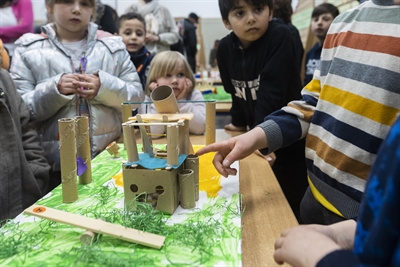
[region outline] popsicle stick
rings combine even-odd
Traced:
[[[102,221],[62,211],[39,205],[33,205],[25,210],[24,213],[46,219],[57,222],[66,224],[94,232],[112,236],[123,240],[154,248],[159,249],[164,245],[165,237],[137,230],[138,229],[128,228],[123,226]]]

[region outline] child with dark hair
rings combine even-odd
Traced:
[[[324,41],[327,34],[329,28],[335,17],[339,15],[339,11],[337,7],[329,3],[324,3],[314,8],[312,13],[311,30],[313,34],[318,40],[312,48],[307,52],[305,62],[305,74],[304,85],[308,84],[312,80],[315,69],[319,66],[321,53]]]
[[[214,164],[218,171],[225,176],[236,173],[236,169],[229,167],[232,163],[249,155],[256,149],[265,149],[267,153],[305,137],[309,187],[306,192],[300,206],[301,221],[307,224],[314,223],[327,225],[349,219],[359,218],[360,205],[366,185],[366,181],[372,165],[376,161],[378,149],[387,135],[390,127],[396,120],[400,111],[400,76],[399,69],[400,47],[399,17],[400,7],[393,5],[393,0],[370,0],[336,17],[329,30],[322,51],[320,67],[316,70],[312,81],[303,88],[301,100],[291,102],[283,108],[267,116],[264,122],[246,133],[221,142],[212,144],[198,151],[198,155],[213,151],[219,151],[214,158]],[[376,239],[380,234],[364,232],[365,227],[360,227],[360,237],[364,242]],[[380,213],[381,204],[374,194],[370,200],[374,211]],[[381,261],[379,257],[368,252],[365,256],[371,256],[382,263],[381,266],[399,266],[396,261],[388,262]],[[301,241],[300,252],[302,256],[306,244],[318,244],[314,242],[304,243],[302,238],[295,238]],[[375,254],[382,256],[382,246],[378,245]],[[380,185],[372,183],[377,192],[381,192]],[[311,264],[292,264],[296,266],[316,266]],[[392,154],[382,154],[387,158],[392,160]],[[397,201],[396,213],[398,219],[399,206]],[[387,222],[378,216],[379,223]],[[367,229],[371,225],[376,222],[367,222]],[[386,166],[398,166],[397,162]],[[387,235],[394,236],[397,230]],[[360,247],[358,253],[362,252],[364,248]],[[313,254],[315,249],[309,248]],[[397,240],[394,245],[399,245]]]
[[[117,28],[117,34],[122,37],[122,41],[123,41],[130,56],[131,60],[135,66],[140,78],[144,90],[146,83],[147,75],[149,70],[150,64],[153,58],[153,54],[148,51],[145,46],[146,28],[146,24],[144,18],[138,13],[130,12],[123,15],[118,19],[116,24]]]
[[[221,40],[217,52],[217,60],[222,82],[225,90],[232,95],[232,107],[230,111],[232,123],[224,127],[228,130],[244,130],[248,127],[251,129],[263,121],[266,116],[283,107],[289,102],[301,98],[300,92],[302,88],[299,69],[296,59],[295,48],[290,31],[282,21],[273,18],[273,0],[218,0],[224,26],[232,32]],[[304,146],[304,140],[300,140],[291,145],[276,151],[276,160],[272,168],[292,209],[297,217],[299,216],[299,205],[308,185],[307,181]],[[272,161],[273,156],[265,156],[267,160]]]

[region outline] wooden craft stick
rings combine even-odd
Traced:
[[[59,142],[60,150],[61,181],[62,187],[62,199],[64,203],[70,203],[75,201],[78,199],[77,174],[76,151],[75,128],[75,120],[68,118],[58,119],[59,134],[60,138]]]
[[[206,102],[206,131],[205,135],[206,137],[206,145],[210,144],[215,143],[216,139],[216,102],[214,101],[212,102]]]
[[[79,184],[88,184],[92,182],[91,158],[90,144],[89,131],[88,117],[84,116],[75,116],[76,124],[76,138],[77,156],[81,157],[85,163],[87,167],[86,171],[81,175],[79,177]]]
[[[128,228],[123,226],[102,221],[58,210],[38,205],[33,205],[25,210],[24,213],[46,219],[57,222],[66,224],[80,228],[82,228],[92,232],[108,235],[127,241],[154,248],[159,249],[164,245],[165,237],[137,230],[138,229]]]

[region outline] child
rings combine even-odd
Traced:
[[[146,49],[145,45],[146,29],[145,20],[140,14],[131,12],[123,15],[118,19],[117,23],[117,27],[118,35],[122,37],[122,39],[131,58],[131,60],[135,66],[140,78],[144,90],[151,61],[153,59],[153,55]]]
[[[266,117],[264,122],[247,133],[216,144],[212,144],[199,151],[199,155],[212,151],[219,151],[214,159],[214,163],[219,172],[225,176],[237,172],[229,166],[236,160],[242,159],[257,149],[265,148],[267,153],[289,144],[303,137],[307,138],[306,151],[309,187],[301,203],[300,215],[303,223],[329,224],[357,217],[367,177],[380,145],[387,134],[390,127],[400,112],[400,86],[399,82],[400,32],[398,32],[400,7],[393,5],[392,0],[370,0],[338,16],[333,22],[327,35],[321,55],[321,66],[315,72],[313,79],[302,91],[303,99],[299,101],[292,101],[285,107]]]
[[[54,171],[59,171],[58,120],[62,118],[71,118],[78,115],[89,117],[91,150],[93,157],[103,150],[110,143],[118,139],[122,132],[121,119],[121,103],[131,101],[139,102],[144,100],[144,93],[138,76],[121,39],[105,32],[97,32],[97,24],[89,23],[95,9],[95,0],[45,0],[46,8],[54,23],[50,23],[42,27],[42,35],[26,34],[17,41],[18,45],[11,66],[11,72],[18,89],[29,109],[32,119],[36,122],[41,139],[41,144],[45,150],[46,156]],[[52,180],[56,183],[51,186],[57,185],[58,181]],[[54,177],[60,175],[56,173]]]
[[[320,62],[320,58],[323,44],[329,28],[331,24],[335,17],[339,15],[339,11],[337,7],[329,3],[324,3],[319,5],[314,9],[312,13],[311,30],[313,34],[318,40],[312,48],[307,52],[305,62],[305,74],[304,85],[308,84],[312,79],[314,72],[316,68]]]
[[[400,266],[400,178],[400,116],[386,138],[380,149],[369,177],[362,203],[360,207],[360,214],[357,221],[349,220],[326,226],[314,225],[300,226],[283,231],[280,238],[276,240],[274,258],[277,263],[281,264],[285,262],[292,266],[383,266]]]
[[[46,191],[49,177],[49,171],[50,167],[43,155],[43,150],[39,143],[39,138],[37,132],[29,126],[30,115],[28,110],[21,97],[18,93],[8,71],[4,70],[0,68],[0,126],[2,130],[0,132],[0,170],[0,201],[1,205],[0,214],[0,227],[2,220],[13,218],[42,197]]]
[[[181,100],[204,101],[202,94],[199,90],[195,90],[194,87],[195,82],[193,73],[185,57],[177,51],[165,51],[156,55],[152,61],[146,86],[146,96],[145,101],[151,101],[149,96],[152,91],[159,86],[166,85],[172,87],[176,98],[178,102]],[[192,134],[203,134],[205,131],[205,102],[194,102],[192,103],[178,103],[178,106],[181,113],[191,113],[194,115],[193,119],[189,121],[189,132]],[[138,114],[149,113],[156,114],[157,113],[153,104],[143,104],[139,109]],[[164,134],[164,126],[151,126],[151,134]]]
[[[218,67],[217,66],[217,58],[216,58],[218,46],[219,46],[219,41],[220,43],[219,39],[218,39],[214,41],[214,45],[212,49],[210,50],[209,59],[209,63],[212,68]]]
[[[290,31],[282,21],[272,18],[273,0],[218,0],[223,22],[226,28],[232,32],[220,41],[217,54],[217,61],[224,89],[232,95],[232,107],[230,111],[232,123],[224,128],[230,130],[252,128],[262,122],[264,117],[281,108],[292,100],[301,98],[301,82],[294,45]],[[308,186],[304,150],[304,139],[276,152],[276,160],[272,168],[294,213],[298,218],[300,202]]]

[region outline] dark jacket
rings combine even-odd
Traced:
[[[196,26],[191,22],[187,19],[184,19],[183,23],[184,27],[183,41],[187,60],[194,74],[195,72],[196,74],[196,61],[197,45]]]
[[[145,86],[149,69],[150,65],[151,62],[154,56],[154,55],[149,52],[144,45],[137,53],[129,53],[132,62],[135,66],[143,87],[143,90],[145,90]]]
[[[39,144],[38,136],[36,131],[29,127],[29,121],[30,115],[24,102],[18,93],[12,80],[7,71],[0,69],[0,166],[0,221],[9,218],[13,218],[39,199],[43,194],[48,182],[50,167],[43,155],[43,149]]]
[[[320,59],[322,50],[322,44],[321,46],[318,42],[306,53],[305,66],[305,73],[304,86],[308,84],[312,79],[315,71],[318,66],[319,68],[320,63]]]
[[[272,20],[265,34],[246,49],[241,49],[239,40],[233,32],[221,40],[217,52],[217,61],[224,89],[233,96],[233,106],[231,110],[232,122],[235,126],[244,126],[248,125],[252,128],[263,121],[265,116],[285,106],[289,101],[301,98],[300,92],[302,87],[297,61],[293,60],[295,57],[295,51],[290,31],[280,20]]]

